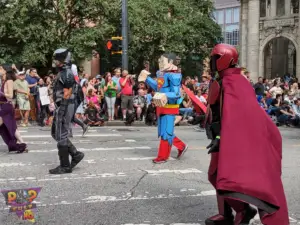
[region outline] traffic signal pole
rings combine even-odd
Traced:
[[[122,67],[124,70],[128,70],[128,0],[122,0]]]

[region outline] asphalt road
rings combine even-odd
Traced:
[[[58,162],[56,143],[51,139],[49,129],[32,128],[22,129],[22,135],[29,145],[31,153],[25,154],[8,154],[5,146],[1,140],[0,145],[0,190],[7,189],[38,187],[43,187],[36,200],[38,207],[36,224],[51,225],[119,225],[151,224],[196,225],[204,225],[204,220],[217,212],[215,194],[214,190],[207,180],[207,171],[209,160],[205,147],[208,143],[204,133],[194,131],[190,126],[175,128],[177,136],[189,144],[190,148],[181,160],[171,159],[167,164],[153,165],[151,159],[156,156],[158,143],[156,128],[152,127],[105,127],[91,130],[86,137],[82,138],[80,129],[74,129],[75,136],[73,140],[76,146],[86,154],[83,162],[76,167],[72,174],[59,176],[49,175],[48,170],[56,166]],[[300,144],[300,130],[294,129],[281,129],[284,141],[283,166],[283,179],[288,202],[291,220],[291,224],[300,224],[300,206],[299,202],[300,190],[299,184],[300,178],[299,172],[300,158],[299,152]],[[31,224],[30,222],[19,220],[15,214],[9,212],[2,195],[0,195],[0,225]],[[171,156],[176,157],[175,149]],[[257,220],[252,224],[259,224]]]

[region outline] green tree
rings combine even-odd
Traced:
[[[105,1],[97,0],[6,0],[0,2],[1,15],[0,20],[0,62],[16,62],[32,64],[40,64],[47,65],[51,60],[52,53],[56,48],[63,47],[69,48],[73,51],[75,58],[82,59],[91,55],[91,52],[95,47],[99,39],[104,39],[104,32],[115,29],[103,22]]]
[[[121,0],[116,0],[0,0],[1,15],[0,20],[0,62],[17,62],[21,63],[50,65],[52,53],[57,47],[66,47],[70,48],[78,60],[90,57],[93,49],[97,49],[101,52],[101,56],[108,57],[104,47],[107,39],[112,36],[121,35]],[[154,66],[162,50],[176,52],[184,60],[192,54],[200,55],[204,57],[209,49],[221,35],[220,28],[211,18],[213,4],[211,0],[190,0],[186,1],[178,0],[130,0],[128,9],[130,30],[129,35],[130,44],[129,49],[130,64],[138,71],[144,60],[149,60]]]
[[[211,16],[213,9],[213,4],[211,0],[191,0],[187,1],[177,0],[129,0],[129,9],[128,9],[130,29],[129,37],[130,41],[129,55],[131,64],[139,70],[143,60],[147,59],[156,65],[156,60],[162,50],[174,52],[178,53],[182,60],[184,61],[190,53],[206,56],[209,49],[221,36],[221,31],[219,26],[212,20]],[[113,13],[118,17],[120,14],[120,8],[110,9],[117,13]]]

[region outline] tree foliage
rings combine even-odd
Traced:
[[[1,14],[0,21],[0,61],[11,61],[34,64],[41,63],[45,65],[50,61],[53,50],[63,46],[71,49],[78,60],[90,56],[93,49],[102,49],[107,39],[116,35],[120,35],[121,27],[121,0],[1,0],[0,5]],[[205,55],[209,47],[214,44],[221,34],[219,26],[211,18],[213,4],[211,0],[190,0],[186,1],[178,0],[128,0],[129,29],[129,36],[130,44],[129,49],[130,63],[136,68],[143,60],[147,59],[154,62],[162,50],[175,52],[184,58],[191,53]]]

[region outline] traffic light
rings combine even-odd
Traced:
[[[122,37],[112,37],[109,41],[108,39],[106,46],[109,51],[111,51],[111,53],[112,55],[117,54],[122,54]]]

